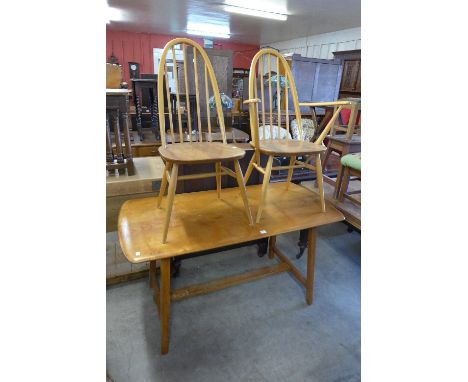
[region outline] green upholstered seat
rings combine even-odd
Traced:
[[[344,155],[341,159],[341,164],[346,167],[349,167],[355,170],[360,171],[361,171],[361,153],[356,153],[354,154],[350,154]]]

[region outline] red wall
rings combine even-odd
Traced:
[[[177,36],[142,33],[136,33],[121,31],[113,31],[107,30],[106,37],[106,59],[113,53],[118,59],[123,68],[124,80],[129,83],[129,78],[128,61],[140,63],[140,73],[154,73],[153,52],[153,48],[163,48],[166,43]],[[252,58],[259,49],[259,45],[254,45],[234,43],[223,40],[218,41],[214,40],[214,48],[220,49],[233,50],[233,68],[249,68]],[[193,40],[199,43],[203,46],[203,38],[193,38]]]

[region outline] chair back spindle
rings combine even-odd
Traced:
[[[170,143],[184,143],[184,130],[182,124],[183,114],[187,114],[188,143],[194,142],[213,141],[213,135],[215,128],[212,124],[211,117],[213,113],[219,127],[222,141],[226,145],[226,138],[223,112],[219,90],[212,65],[207,54],[199,44],[187,38],[176,38],[168,43],[163,50],[160,60],[158,78],[166,78],[166,90],[163,86],[163,81],[158,81],[158,99],[162,101],[165,89],[167,98],[171,100],[171,91],[173,92],[172,96],[176,101],[175,106],[176,110],[172,110],[171,102],[168,102],[168,109],[159,108],[159,122],[161,134],[162,146],[166,147],[168,143],[166,135],[170,134]],[[192,120],[192,111],[189,97],[195,95],[194,123],[197,123],[198,132],[193,135]],[[168,67],[172,57],[173,87],[169,87],[169,72]],[[176,46],[180,46],[181,55],[182,59],[177,60],[177,53]],[[210,95],[214,100],[214,111],[210,107]],[[185,108],[181,108],[181,102],[185,96]],[[177,112],[177,120],[174,124],[173,116]],[[206,131],[202,124],[206,121]],[[205,105],[201,105],[205,96]],[[177,131],[175,129],[175,124],[179,125]]]
[[[293,114],[298,122],[298,128],[302,137],[302,126],[299,105],[296,88],[290,67],[284,57],[276,50],[270,48],[266,48],[259,51],[252,60],[249,77],[249,96],[251,129],[251,133],[255,146],[258,147],[258,142],[260,139],[290,140],[289,121],[291,114],[289,108],[290,104],[289,99],[291,93],[293,105]],[[282,116],[282,100],[283,96],[285,106],[284,113],[286,128],[285,134],[281,134],[282,130],[281,126]],[[276,81],[272,79],[273,63],[276,64]],[[261,127],[263,134],[260,134],[259,109],[259,102],[261,109]],[[276,132],[274,128],[274,117],[277,117],[276,128]],[[282,75],[285,81],[283,86],[281,80]],[[257,91],[258,83],[260,83],[260,92]],[[275,96],[276,102],[272,103]]]

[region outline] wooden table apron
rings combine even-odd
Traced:
[[[122,205],[118,220],[118,232],[120,244],[127,259],[133,263],[150,261],[150,286],[153,290],[154,299],[160,319],[161,353],[166,354],[169,349],[169,322],[170,302],[222,289],[242,283],[288,271],[306,288],[306,304],[312,304],[316,233],[316,227],[344,220],[344,215],[327,202],[325,212],[321,212],[319,198],[316,193],[300,185],[281,183],[274,183],[269,186],[264,213],[260,223],[249,227],[238,188],[222,189],[221,198],[217,199],[216,190],[189,193],[176,195],[172,214],[167,243],[161,244],[161,233],[165,212],[165,199],[160,210],[156,208],[156,197],[129,200]],[[171,258],[190,253],[199,252],[269,237],[268,259],[276,258],[279,262],[244,273],[204,283],[177,289],[171,291],[170,278]],[[276,235],[308,229],[307,271],[305,277],[276,246]],[[261,185],[247,186],[247,193],[252,210],[256,210],[261,191]],[[156,261],[160,261],[160,278],[159,283],[156,271]]]

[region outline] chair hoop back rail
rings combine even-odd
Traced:
[[[166,216],[161,243],[166,243],[177,181],[182,180],[216,177],[217,197],[221,198],[221,176],[227,175],[237,180],[249,224],[253,224],[241,168],[239,162],[245,155],[245,151],[239,148],[227,145],[223,112],[218,84],[209,57],[199,44],[187,38],[176,38],[167,43],[163,50],[160,61],[158,73],[158,80],[158,103],[163,106],[164,91],[170,100],[170,90],[175,91],[177,113],[172,112],[170,102],[167,113],[164,107],[159,108],[159,123],[162,143],[159,152],[165,163],[165,167],[158,199],[159,208],[169,183],[167,199]],[[179,165],[201,164],[214,164],[214,172],[178,176]],[[213,95],[215,112],[219,125],[222,142],[213,142],[212,135],[215,131],[211,123],[209,99],[210,95],[210,84]],[[195,94],[196,119],[198,131],[193,135],[189,97],[189,93],[192,89]],[[182,109],[179,102],[184,95],[186,103],[188,133],[183,132],[182,119]],[[168,74],[167,60],[172,60],[174,89],[170,89]],[[178,61],[175,48],[179,44],[183,57],[182,62]],[[235,170],[222,166],[222,162],[232,162]],[[172,115],[177,114],[178,131],[175,130],[175,124]],[[202,106],[201,93],[205,96],[206,102]],[[193,73],[194,81],[189,83],[188,77]],[[202,123],[206,119],[207,129],[202,128]],[[186,94],[180,94],[180,90],[183,85]],[[169,128],[166,127],[166,116],[168,116]],[[188,54],[192,54],[193,60],[188,58]],[[171,135],[169,143],[166,134]],[[183,75],[183,81],[180,77],[179,73]],[[207,113],[202,116],[202,110]],[[204,85],[204,92],[200,89]],[[204,135],[207,131],[206,140]]]
[[[347,101],[321,102],[299,102],[295,84],[290,67],[284,57],[276,49],[266,48],[260,50],[252,59],[249,77],[249,99],[243,102],[249,105],[250,119],[250,124],[252,139],[251,145],[255,147],[255,153],[250,162],[244,178],[246,184],[254,168],[264,175],[261,194],[256,219],[256,223],[260,222],[268,185],[272,171],[288,169],[287,184],[288,189],[295,168],[306,168],[316,172],[322,212],[325,212],[325,200],[323,185],[322,169],[320,155],[325,149],[322,143],[337,119],[343,107],[351,103]],[[318,107],[331,106],[336,107],[333,116],[315,142],[310,142],[294,140],[290,137],[289,124],[289,90],[291,94],[293,113],[297,121],[299,132],[298,136],[303,137],[303,130],[300,110],[300,106]],[[283,166],[273,166],[273,160],[275,156],[290,157],[289,165]],[[280,78],[284,73],[284,110],[282,110]],[[276,62],[276,81],[272,81],[272,61]],[[260,160],[262,154],[268,156],[266,167],[262,167]],[[285,115],[286,132],[281,127],[281,115],[283,111]],[[259,103],[261,106],[262,134],[260,134],[259,117]],[[276,88],[276,106],[273,105],[272,87]],[[273,115],[277,115],[276,138],[273,124]],[[301,161],[296,158],[303,155],[306,159]],[[276,82],[276,86],[271,86],[272,82]],[[314,164],[308,163],[314,159]],[[265,124],[268,118],[269,125]],[[258,88],[260,83],[260,93]]]

